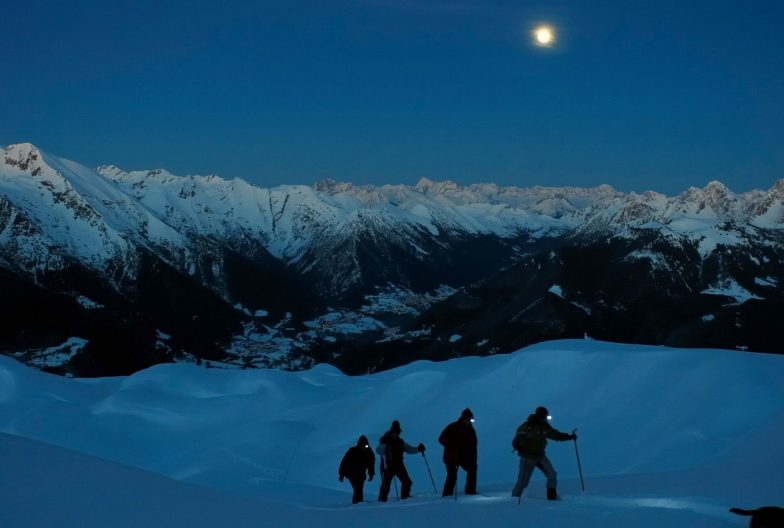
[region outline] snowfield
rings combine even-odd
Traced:
[[[732,506],[784,505],[784,356],[717,350],[688,350],[613,344],[593,341],[559,341],[539,344],[509,355],[457,359],[442,363],[419,362],[371,376],[349,377],[324,364],[305,372],[207,369],[188,364],[160,365],[126,378],[68,379],[42,373],[0,356],[0,527],[85,526],[250,527],[269,526],[399,526],[695,527],[746,526],[749,520],[726,512]],[[394,419],[400,420],[406,442],[423,442],[438,492],[434,493],[423,456],[405,457],[414,484],[412,500],[377,504],[378,478],[365,485],[365,495],[372,503],[351,506],[350,486],[337,480],[340,458],[362,433],[375,443]],[[549,443],[548,454],[559,474],[561,502],[547,502],[543,475],[535,474],[520,506],[509,494],[517,473],[517,457],[510,449],[514,430],[538,404],[549,407],[555,428],[568,432],[577,427],[586,491],[581,493],[573,442]],[[479,496],[443,499],[439,496],[445,474],[436,438],[466,405],[474,411],[479,442]]]

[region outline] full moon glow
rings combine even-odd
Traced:
[[[549,26],[543,25],[536,27],[533,31],[534,42],[537,46],[544,47],[548,47],[552,46],[555,40],[555,34],[553,28]]]

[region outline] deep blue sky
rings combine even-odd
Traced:
[[[622,190],[677,192],[718,178],[736,191],[769,187],[784,171],[784,1],[591,0],[523,2],[417,1],[409,0],[244,2],[28,0],[4,3],[0,15],[0,145],[30,140],[45,150],[91,166],[113,163],[126,169],[165,168],[177,174],[218,174],[268,185],[312,182],[326,178],[358,183],[413,183],[421,176],[467,183],[491,181],[503,185],[612,185]],[[533,47],[529,31],[540,20],[556,27],[558,41],[551,50]]]

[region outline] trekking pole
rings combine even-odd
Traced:
[[[459,471],[458,473],[456,469],[455,483],[454,490],[454,500],[457,501],[458,499],[458,495],[459,485],[458,487],[459,479]]]
[[[427,459],[424,451],[421,452],[421,453],[426,465],[429,476],[434,489],[434,493],[438,494],[437,493],[437,490]]]
[[[577,461],[581,484],[582,489],[583,493],[585,490],[582,471],[581,466],[578,448],[577,447],[577,442],[576,437],[573,439],[574,443]],[[578,429],[574,429],[572,434],[574,435]]]
[[[397,480],[393,475],[393,481],[396,493],[397,502],[398,501],[400,501],[400,496],[398,492]]]

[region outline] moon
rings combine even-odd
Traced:
[[[554,30],[551,26],[545,25],[540,25],[533,30],[534,44],[540,47],[550,47],[554,44],[555,38],[555,34]]]

